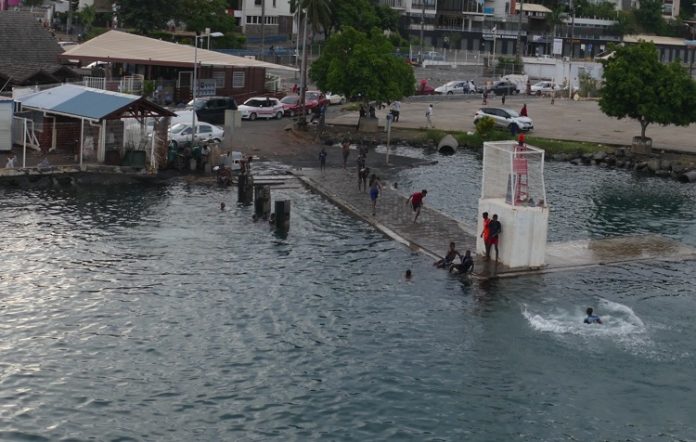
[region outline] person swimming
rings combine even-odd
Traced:
[[[602,324],[602,322],[599,316],[593,314],[593,309],[589,306],[586,310],[587,317],[582,321],[586,324]]]

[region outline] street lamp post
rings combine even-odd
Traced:
[[[569,95],[569,99],[572,99],[573,94],[572,81],[572,59],[574,55],[574,38],[575,16],[575,8],[572,0],[570,0],[571,14],[572,14],[571,19],[571,34],[570,49],[569,64],[568,81]]]
[[[209,28],[206,28],[206,33],[202,36],[198,31],[194,37],[194,59],[193,68],[192,91],[192,104],[191,147],[192,149],[195,142],[196,128],[196,103],[195,103],[197,96],[197,67],[198,61],[197,56],[198,42],[200,38],[208,37],[208,45],[211,37],[215,38],[224,36],[223,32],[213,32],[211,33]]]

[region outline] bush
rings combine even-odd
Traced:
[[[488,135],[492,132],[495,126],[495,120],[490,117],[486,116],[478,120],[475,124],[476,132],[481,139],[486,139]]]
[[[581,72],[579,75],[579,92],[580,96],[587,97],[597,97],[599,94],[599,81],[591,77],[591,75],[585,72]]]
[[[483,145],[483,140],[478,133],[468,133],[460,132],[453,135],[460,145],[469,148],[477,149],[481,149]]]

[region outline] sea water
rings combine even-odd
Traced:
[[[252,208],[236,206],[235,191],[176,182],[160,187],[23,190],[0,190],[3,262],[0,278],[0,398],[0,440],[339,440],[343,441],[504,440],[694,440],[695,296],[692,262],[645,262],[494,281],[464,280],[434,269],[430,260],[388,239],[300,186],[274,191],[274,197],[293,200],[290,234],[278,235],[264,222],[251,222]],[[596,168],[577,168],[551,163],[546,170],[554,240],[657,231],[694,245],[695,187]],[[477,196],[476,158],[466,154],[441,159],[437,166],[404,171],[396,179],[402,189],[428,187],[427,203],[458,217],[469,217]],[[583,325],[584,309],[591,305],[603,319],[603,326]],[[415,273],[411,283],[402,278],[407,268]]]

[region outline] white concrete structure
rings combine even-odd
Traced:
[[[295,16],[291,13],[289,0],[241,0],[241,8],[234,10],[234,17],[239,19],[239,25],[245,35],[249,35],[256,36],[261,34],[261,27],[264,26],[265,35],[269,37],[280,34],[296,34],[296,29]]]
[[[543,174],[544,158],[544,150],[508,141],[502,142],[485,142],[484,147],[482,189],[479,202],[478,233],[483,231],[483,213],[488,212],[490,218],[496,214],[503,228],[499,238],[499,262],[511,268],[536,268],[544,266],[545,262],[547,236],[548,212]],[[477,254],[485,255],[484,240],[477,234]]]

